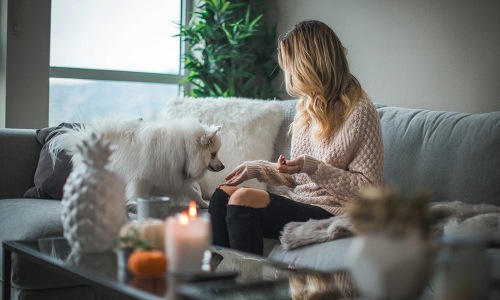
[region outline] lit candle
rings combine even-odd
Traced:
[[[196,203],[193,201],[191,201],[188,207],[188,211],[189,219],[192,220],[197,218],[197,212]]]
[[[202,262],[204,252],[208,249],[210,241],[210,219],[206,217],[201,217],[197,216],[196,205],[190,205],[188,211],[166,219],[165,242],[166,253],[169,263],[168,271],[174,273],[196,273],[201,272]]]

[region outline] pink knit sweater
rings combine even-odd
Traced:
[[[284,185],[293,189],[288,190],[286,196],[295,201],[319,206],[332,214],[337,215],[345,213],[345,206],[357,196],[361,187],[370,185],[381,186],[384,182],[383,144],[379,116],[371,100],[367,98],[362,98],[346,121],[331,140],[323,142],[313,142],[309,139],[312,135],[309,128],[299,135],[292,138],[291,158],[304,155],[304,165],[300,173],[290,175],[278,172],[275,162],[262,161],[246,161],[249,179],[253,178],[271,185]]]

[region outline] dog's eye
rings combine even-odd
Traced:
[[[217,153],[211,153],[211,159],[214,159],[216,157]]]

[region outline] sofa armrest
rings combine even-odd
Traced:
[[[21,198],[26,191],[34,185],[34,176],[38,163],[39,155],[41,148],[36,138],[36,130],[32,129],[8,129],[2,128],[0,131],[0,199],[11,198]]]

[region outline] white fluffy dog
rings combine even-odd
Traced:
[[[107,168],[119,175],[126,185],[127,191],[127,207],[134,211],[137,198],[153,195],[167,195],[171,197],[194,199],[201,208],[209,207],[197,189],[197,182],[207,170],[218,172],[225,168],[217,155],[222,143],[219,136],[220,126],[210,126],[200,123],[197,119],[188,118],[176,120],[147,122],[141,120],[103,119],[79,129],[62,129],[63,133],[50,140],[49,151],[54,160],[58,152],[65,150],[68,155],[72,156],[73,167],[78,167],[82,160],[76,145],[93,134],[101,135],[115,146],[115,150],[112,155]]]

